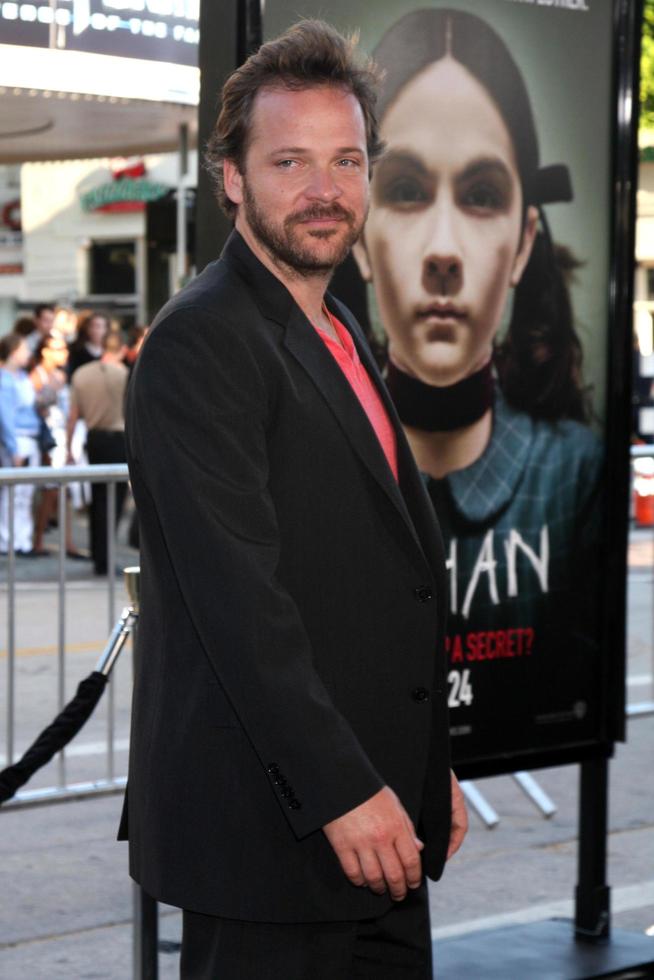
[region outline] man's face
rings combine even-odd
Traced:
[[[327,274],[344,260],[363,228],[368,206],[368,163],[364,117],[360,105],[353,95],[337,87],[321,86],[298,91],[279,87],[262,89],[256,97],[253,110],[251,136],[242,174],[230,160],[225,162],[225,183],[228,196],[239,206],[236,227],[254,238],[276,265],[292,275],[305,277]]]
[[[55,312],[49,309],[43,309],[35,319],[36,327],[41,336],[46,337],[51,331],[54,324],[55,316]]]

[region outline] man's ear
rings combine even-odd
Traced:
[[[243,201],[243,177],[234,161],[226,158],[223,162],[223,178],[225,191],[226,195],[233,204],[240,205]]]
[[[364,233],[362,232],[359,238],[355,243],[353,247],[352,252],[358,266],[361,275],[365,282],[372,282],[372,274],[364,238]]]
[[[537,208],[533,206],[529,206],[527,210],[519,248],[515,258],[510,281],[511,286],[517,286],[520,280],[531,255],[532,250],[537,231],[538,219],[538,212]]]

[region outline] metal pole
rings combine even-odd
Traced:
[[[107,510],[107,565],[108,587],[108,629],[111,634],[115,621],[115,569],[116,499],[116,484],[110,480],[107,485],[107,494],[106,498]],[[108,699],[107,708],[107,777],[109,781],[113,781],[115,773],[114,750],[115,722],[115,691],[111,679],[109,679],[107,694]]]
[[[8,547],[8,583],[7,600],[8,604],[7,617],[8,666],[7,715],[7,746],[6,751],[7,765],[13,764],[14,760],[15,690],[15,552],[14,529],[14,486],[10,485],[7,489]]]
[[[180,289],[184,284],[187,272],[187,226],[186,203],[186,179],[188,172],[189,129],[187,122],[179,125],[179,175],[178,179],[176,216],[177,222],[176,247],[176,288]]]
[[[583,762],[580,767],[579,838],[578,851],[578,883],[575,890],[575,939],[591,943],[608,942],[610,935],[610,888],[606,881],[608,790],[608,759],[602,758]]]
[[[528,797],[542,813],[545,818],[549,818],[557,812],[557,807],[540,785],[528,772],[522,771],[518,771],[512,774],[512,778]]]
[[[66,590],[65,560],[66,556],[66,487],[60,484],[58,496],[59,557],[58,568],[58,706],[60,712],[66,703],[65,690],[66,671],[65,652],[66,612],[65,606]],[[58,781],[61,788],[66,786],[66,763],[65,750],[61,749],[58,758]]]
[[[158,906],[156,900],[150,896],[137,884],[133,882],[133,903],[134,907],[133,926],[133,980],[158,980]],[[139,583],[135,568],[126,571],[128,589],[133,609],[136,615],[132,624],[131,635],[133,664],[138,654],[137,639],[139,603]]]
[[[203,164],[203,151],[215,124],[220,109],[219,100],[221,88],[226,78],[243,60],[238,51],[237,36],[242,0],[200,0],[200,32],[198,62],[200,70],[200,103],[198,109],[198,157],[196,211],[195,263],[198,273],[219,255],[223,244],[231,230],[231,223],[218,207],[215,198],[210,176]]]
[[[478,789],[475,783],[469,780],[461,781],[460,786],[468,804],[473,808],[488,829],[494,828],[500,821],[498,814]]]

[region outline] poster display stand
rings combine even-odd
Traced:
[[[601,444],[601,465],[591,468],[601,502],[594,565],[577,568],[569,596],[552,588],[552,533],[545,518],[535,517],[531,531],[515,526],[501,540],[485,536],[476,558],[463,558],[461,540],[451,537],[449,570],[452,575],[455,631],[449,644],[455,770],[462,780],[566,764],[580,764],[579,857],[575,920],[553,920],[439,940],[434,949],[435,970],[441,980],[469,977],[553,980],[616,976],[630,968],[634,977],[651,975],[654,962],[651,939],[611,928],[606,863],[609,758],[625,731],[625,603],[629,481],[631,312],[633,288],[638,85],[642,0],[619,0],[598,4],[539,4],[525,0],[453,0],[418,4],[391,0],[370,6],[351,0],[332,0],[328,19],[343,31],[359,30],[363,46],[372,51],[389,25],[425,9],[448,8],[446,43],[453,52],[459,14],[492,17],[493,31],[504,32],[534,98],[542,161],[534,197],[544,242],[586,228],[573,247],[582,252],[582,265],[570,265],[570,278],[580,282],[570,293],[588,327],[579,343],[598,399],[584,425]],[[257,30],[266,41],[300,17],[325,17],[324,6],[311,0],[234,0],[231,18],[237,25],[239,59],[256,44]],[[202,30],[224,33],[206,3],[202,5],[200,65],[215,64],[215,43]],[[561,141],[567,146],[590,112],[593,137],[572,150],[570,168],[556,163]],[[374,285],[374,267],[367,288],[351,280],[349,263],[342,295],[364,297],[356,315],[364,321]],[[207,121],[199,143],[206,143],[208,120],[215,118],[215,90],[203,88],[200,116]],[[198,214],[216,213],[205,181],[198,196]],[[385,297],[372,299],[369,325],[375,335]],[[549,589],[566,615],[552,625],[557,606],[538,606]],[[528,583],[535,602],[517,604],[521,581]],[[470,565],[462,590],[455,574],[464,560]],[[575,200],[567,218],[555,204]],[[455,480],[442,500],[456,503]],[[585,576],[590,586],[584,595],[573,590]],[[574,567],[579,551],[570,550],[565,560]],[[486,78],[486,87],[495,94],[503,87]],[[583,605],[584,615],[565,633]],[[212,258],[216,251],[215,228],[211,235]],[[485,588],[486,602],[474,607]],[[570,169],[571,187],[561,172]],[[556,547],[572,549],[562,538]],[[407,80],[395,83],[400,93]],[[419,56],[407,47],[407,58]],[[448,523],[446,502],[441,513]],[[225,62],[224,75],[234,66]]]

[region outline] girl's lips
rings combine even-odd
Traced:
[[[420,319],[425,320],[425,319],[440,322],[457,322],[466,318],[467,312],[465,309],[449,303],[443,304],[435,303],[418,307],[417,314]]]

